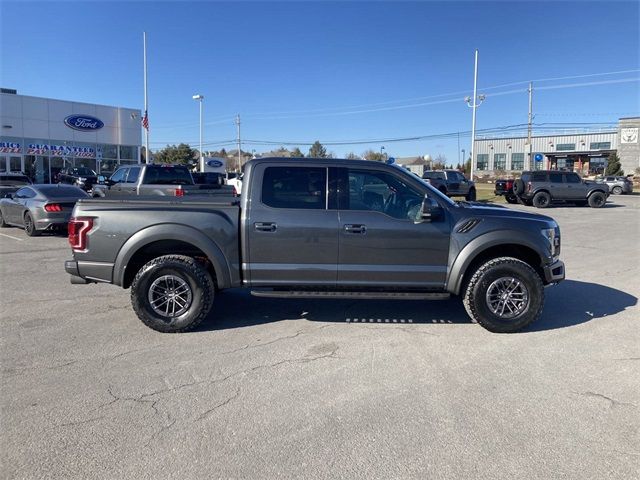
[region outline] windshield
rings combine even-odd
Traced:
[[[435,188],[423,179],[416,175],[412,175],[411,178],[418,181],[428,189],[429,195],[433,197],[437,197],[442,200],[448,205],[455,206],[455,202]],[[409,171],[394,164],[392,166],[400,171],[404,174],[410,173]]]

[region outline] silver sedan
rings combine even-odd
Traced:
[[[23,227],[28,236],[37,236],[43,231],[56,228],[66,227],[77,200],[83,198],[89,198],[88,194],[78,187],[65,185],[34,184],[20,188],[14,193],[10,193],[0,200],[0,227],[16,226]]]

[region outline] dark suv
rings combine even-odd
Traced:
[[[97,174],[92,169],[85,167],[70,167],[62,170],[58,173],[57,182],[60,183],[74,185],[79,187],[86,191],[90,191],[92,189],[93,185],[97,183]]]
[[[554,203],[571,203],[579,205],[588,205],[594,208],[599,208],[605,205],[609,192],[609,188],[606,184],[584,181],[576,172],[568,172],[548,170],[522,172],[522,177],[514,182],[513,192],[523,204],[540,208],[545,208]]]

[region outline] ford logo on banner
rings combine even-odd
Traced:
[[[206,162],[207,165],[214,168],[222,167],[223,165],[224,164],[220,161],[216,160],[210,160]]]
[[[64,123],[69,127],[76,130],[83,131],[93,131],[101,129],[105,125],[102,121],[97,118],[87,115],[71,115],[64,118]]]

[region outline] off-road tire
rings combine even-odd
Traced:
[[[622,187],[618,186],[614,186],[612,190],[612,193],[616,195],[619,195],[623,193]]]
[[[131,285],[131,301],[134,311],[143,323],[154,330],[165,333],[178,333],[192,330],[202,322],[209,312],[213,304],[214,296],[214,283],[208,271],[192,257],[177,255],[165,255],[151,260],[138,271]],[[191,302],[185,312],[173,319],[159,314],[154,311],[149,300],[149,291],[154,281],[165,275],[171,275],[179,278],[188,284],[191,292]]]
[[[513,192],[516,196],[521,194],[524,193],[524,183],[521,179],[517,179],[514,183],[512,188]]]
[[[5,222],[4,217],[1,210],[0,211],[0,228],[8,228],[9,226],[9,224]]]
[[[537,208],[546,208],[550,206],[551,202],[551,196],[548,192],[540,191],[535,194],[532,200],[532,205]]]
[[[28,211],[24,215],[24,229],[26,234],[31,237],[39,236],[42,233],[37,228],[32,216]]]
[[[537,272],[528,264],[518,259],[510,257],[500,257],[488,261],[480,266],[472,275],[467,283],[463,293],[463,304],[472,321],[479,324],[486,329],[495,333],[512,333],[518,331],[540,318],[544,303],[544,287],[541,279]],[[505,276],[513,277],[523,283],[529,293],[528,304],[522,312],[513,318],[509,319],[503,319],[491,312],[486,301],[486,292],[493,281]]]
[[[606,198],[605,194],[599,191],[595,191],[589,195],[588,200],[587,198],[588,204],[591,208],[599,208],[603,207],[606,203]]]
[[[476,190],[475,188],[471,188],[468,193],[465,197],[465,200],[468,201],[476,201],[477,196],[476,194]]]
[[[510,204],[515,204],[519,203],[519,202],[518,198],[514,195],[505,195],[505,200]]]

